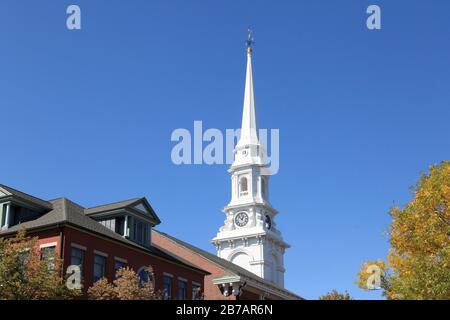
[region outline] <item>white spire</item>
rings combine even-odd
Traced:
[[[243,111],[241,131],[241,136],[237,146],[250,145],[259,145],[257,124],[255,102],[253,79],[252,70],[252,48],[248,46],[247,53],[247,62],[246,77],[244,98]]]
[[[260,145],[258,133],[256,114],[255,99],[253,79],[252,68],[252,48],[253,40],[250,29],[247,41],[247,63],[245,89],[244,97],[242,123],[241,127],[240,138],[235,149],[235,158],[231,168],[235,168],[244,165],[256,165],[260,166],[264,164],[264,153]]]

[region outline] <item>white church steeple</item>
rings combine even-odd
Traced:
[[[262,174],[267,172],[264,162],[264,151],[258,138],[258,132],[252,66],[252,48],[253,40],[250,31],[247,41],[247,63],[241,134],[234,151],[234,162],[228,171],[231,175],[231,199],[229,203],[222,211],[227,215],[223,225],[212,242],[216,246],[218,256],[228,260],[246,269],[267,280],[271,281],[284,288],[284,250],[290,246],[283,239],[280,232],[276,227],[275,218],[277,211],[269,204],[269,176]]]
[[[252,61],[252,48],[248,46],[247,53],[247,61],[246,76],[244,98],[243,111],[241,131],[241,135],[238,146],[248,144],[259,144],[258,138],[256,113],[255,100],[253,80]]]
[[[264,163],[262,151],[258,136],[258,130],[256,113],[256,109],[254,89],[252,63],[252,48],[253,40],[251,36],[251,32],[249,29],[249,35],[247,41],[247,62],[245,86],[242,120],[240,138],[235,149],[235,160],[232,167],[234,167],[250,163],[260,165]]]

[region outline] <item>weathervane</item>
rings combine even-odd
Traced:
[[[248,29],[248,34],[246,42],[248,54],[249,52],[249,55],[252,51],[252,46],[255,42],[252,35],[252,31],[249,27]]]

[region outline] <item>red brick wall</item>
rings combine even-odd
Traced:
[[[178,276],[187,280],[187,291],[186,298],[191,300],[192,288],[192,282],[203,284],[204,275],[201,273],[154,256],[149,255],[131,248],[93,235],[82,231],[66,227],[64,230],[64,265],[65,269],[70,265],[71,249],[71,244],[74,243],[81,246],[86,247],[85,256],[85,269],[84,274],[86,287],[92,285],[93,277],[94,249],[95,250],[108,254],[106,265],[106,276],[111,282],[114,277],[114,258],[117,257],[128,261],[128,265],[137,272],[141,267],[152,265],[155,275],[155,285],[157,290],[163,290],[163,275],[165,272],[173,275],[173,287],[172,296],[176,300],[178,289]]]
[[[30,234],[30,236],[37,236],[38,238],[37,243],[39,247],[43,245],[54,243],[56,244],[56,251],[59,257],[60,253],[61,247],[61,241],[60,230],[54,229],[50,229],[52,230],[42,231],[37,234]]]
[[[156,232],[153,232],[152,236],[152,240],[154,244],[161,247],[175,255],[180,257],[186,260],[200,268],[207,271],[212,274],[204,277],[204,294],[205,300],[236,300],[235,296],[224,297],[217,285],[213,285],[213,279],[227,275],[223,269],[215,264],[185,248]]]

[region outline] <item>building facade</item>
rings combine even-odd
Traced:
[[[135,270],[143,281],[153,281],[156,290],[162,292],[165,299],[197,299],[203,290],[204,278],[208,272],[157,247],[152,242],[152,231],[154,226],[161,222],[145,198],[138,198],[92,208],[85,208],[65,198],[46,201],[24,193],[4,185],[0,185],[0,237],[12,237],[21,229],[25,229],[28,235],[37,237],[41,256],[50,257],[60,256],[65,271],[71,265],[80,266],[84,292],[96,281],[105,276],[110,282],[114,279],[115,273],[119,268],[127,266]],[[149,280],[145,269],[150,266],[154,269],[154,278]]]
[[[155,230],[153,236],[153,242],[157,247],[170,252],[178,257],[206,270],[209,274],[205,277],[204,288],[204,300],[302,300],[302,297],[258,276],[244,268],[234,263],[201,249],[181,240],[159,231]]]

